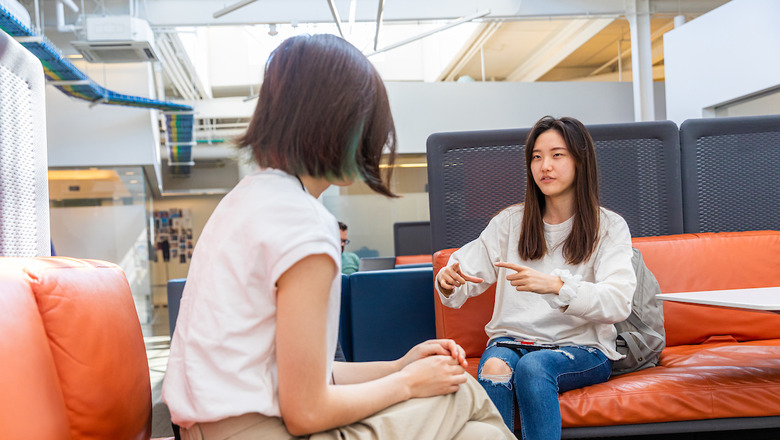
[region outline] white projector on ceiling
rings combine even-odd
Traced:
[[[85,40],[71,42],[74,48],[82,54],[88,62],[116,63],[151,61],[159,60],[154,44],[154,35],[147,21],[126,15],[120,16],[87,16],[85,27]]]

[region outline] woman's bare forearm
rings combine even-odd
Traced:
[[[356,362],[334,362],[333,367],[333,375],[336,385],[356,384],[378,379],[387,376],[400,370],[399,361]]]

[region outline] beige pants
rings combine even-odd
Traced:
[[[379,439],[383,440],[436,439],[479,440],[516,439],[506,426],[497,410],[479,383],[468,374],[468,379],[456,393],[435,397],[412,399],[392,406],[356,423],[305,437],[314,440],[358,440]],[[255,414],[247,414],[211,423],[203,423],[181,430],[182,440],[212,440],[297,439],[288,433],[282,419]]]

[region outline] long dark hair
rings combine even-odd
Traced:
[[[324,34],[295,36],[282,42],[269,57],[256,108],[247,131],[238,141],[240,147],[250,147],[259,166],[280,169],[292,174],[324,178],[330,181],[360,178],[375,192],[391,197],[395,196],[388,187],[395,155],[396,134],[385,87],[380,76],[374,67],[360,51],[342,38]],[[380,174],[381,154],[386,146],[389,150],[387,171]]]
[[[547,130],[555,130],[564,140],[568,151],[575,161],[574,198],[574,217],[571,232],[564,242],[562,251],[567,263],[574,265],[588,260],[595,250],[598,243],[599,219],[598,175],[593,140],[584,125],[576,119],[570,117],[554,118],[546,115],[536,123],[529,133],[525,146],[525,154],[527,174],[527,188],[518,251],[521,258],[525,260],[541,259],[547,253],[547,246],[544,235],[543,215],[545,210],[545,197],[536,183],[531,172],[531,163],[534,146],[538,137]]]

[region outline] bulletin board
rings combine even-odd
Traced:
[[[167,210],[154,211],[154,225],[156,241],[155,248],[162,253],[162,260],[165,262],[172,262],[184,264],[188,263],[191,259],[194,246],[192,226],[192,215],[191,210],[171,208]]]

